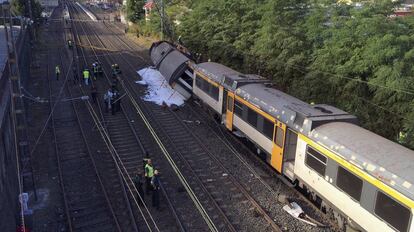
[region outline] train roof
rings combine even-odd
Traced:
[[[234,78],[240,79],[242,78],[237,76],[241,75],[243,74],[239,72],[219,63],[211,62],[203,62],[205,63],[196,64],[192,66],[195,70],[202,73],[212,80],[218,83],[222,83],[224,79],[225,75],[230,76],[234,76]]]
[[[234,70],[224,65],[218,63],[212,62],[207,62],[203,63],[197,64],[192,64],[189,66],[198,72],[202,73],[208,78],[213,81],[222,85],[228,89],[232,90],[232,91],[236,90],[239,86],[250,83],[266,82],[267,80],[260,76],[253,74],[244,74]]]
[[[414,151],[409,149],[358,126],[349,123],[337,122],[332,122],[320,126],[316,128],[309,134],[311,139],[323,145],[333,151],[338,155],[345,159],[357,165],[371,175],[412,199],[414,201],[414,187],[412,186],[414,182]]]
[[[323,104],[311,105],[285,93],[276,89],[268,87],[264,83],[249,84],[241,86],[235,91],[236,95],[259,108],[265,112],[276,118],[280,121],[286,124],[292,129],[305,134],[310,132],[315,127],[324,123],[332,121],[344,121],[353,123],[357,123],[357,118],[350,114],[335,107]]]

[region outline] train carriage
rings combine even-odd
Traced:
[[[343,121],[357,123],[356,117],[334,107],[326,105],[310,105],[284,93],[276,89],[268,87],[263,84],[250,84],[239,87],[235,92],[233,122],[233,126],[243,133],[258,145],[267,155],[267,162],[279,172],[294,180],[293,168],[295,159],[297,139],[297,135],[303,133],[307,133],[317,126],[332,121]]]
[[[243,74],[221,64],[210,62],[196,64],[190,60],[178,60],[164,65],[170,67],[167,78],[174,85],[178,84],[184,72],[187,82],[192,87],[185,90],[211,108],[221,119],[226,128],[231,131],[237,131],[250,140],[265,157],[265,159],[274,169],[305,190],[315,199],[330,216],[334,217],[343,229],[350,228],[362,231],[414,231],[412,216],[414,207],[414,152],[358,126],[356,117],[334,107],[322,104],[311,105],[269,86],[269,81],[257,75]],[[159,60],[163,60],[162,55],[172,48],[159,42],[151,51],[159,51],[160,55],[154,54],[154,64]]]
[[[232,96],[235,90],[242,85],[254,82],[261,82],[268,81],[256,75],[245,75],[219,63],[211,62],[206,62],[204,63],[196,64],[192,63],[189,66],[193,73],[193,79],[195,80],[193,84],[193,94],[200,99],[215,111],[219,117],[226,118],[226,111],[225,107],[227,102],[228,94]]]
[[[324,207],[332,206],[343,214],[348,216],[357,224],[359,229],[369,231],[413,231],[412,215],[414,194],[414,188],[412,184],[414,180],[414,152],[404,147],[360,127],[347,123],[334,122],[317,127],[308,135],[300,134],[298,141],[298,148],[297,161],[295,165],[295,175],[310,189],[330,204]]]
[[[188,64],[192,60],[190,54],[185,54],[180,51],[174,46],[168,42],[164,41],[160,41],[152,45],[150,49],[150,54],[152,62],[157,70],[159,70],[166,80],[171,87],[178,92],[187,99],[191,97],[192,93],[192,82],[193,84],[192,74],[189,70]]]

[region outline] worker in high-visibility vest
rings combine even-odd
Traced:
[[[57,64],[55,68],[56,80],[59,80],[60,70],[59,64],[58,66]]]
[[[154,175],[154,170],[151,159],[149,159],[148,158],[147,163],[145,166],[145,170],[146,188],[146,194],[149,194],[152,189],[151,180]]]
[[[97,80],[98,72],[99,74],[99,64],[97,61],[92,64],[93,70],[93,76],[94,80]]]
[[[151,180],[151,184],[153,189],[152,194],[152,206],[158,210],[160,210],[159,198],[160,182],[159,177],[159,173],[157,169],[156,171],[155,169],[154,174]]]
[[[83,76],[85,83],[85,85],[88,85],[89,84],[89,80],[90,74],[88,69],[85,69],[83,72]]]

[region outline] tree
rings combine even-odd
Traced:
[[[389,139],[401,142],[414,149],[414,69],[412,65],[414,61],[414,21],[414,17],[398,18],[390,17],[397,2],[388,0],[366,1],[353,5],[339,4],[333,0],[230,0],[224,1],[214,0],[208,1],[194,0],[188,2],[192,10],[182,17],[178,29],[184,43],[191,51],[203,54],[204,60],[210,59],[227,65],[243,72],[257,73],[273,80],[278,88],[307,102],[324,103],[330,104],[357,116],[363,126]]]
[[[42,8],[39,1],[35,0],[25,1],[27,0],[12,0],[11,3],[12,12],[14,15],[18,15],[23,16],[28,18],[30,17],[30,13],[28,7],[28,2],[32,3],[31,4],[32,14],[34,22],[35,21],[41,18]]]
[[[127,0],[126,13],[127,11],[127,19],[132,22],[134,23],[138,23],[139,20],[144,19],[145,19],[145,12],[143,8],[145,4],[145,0]]]
[[[329,25],[322,34],[322,46],[317,47],[312,54],[313,60],[309,67],[309,72],[306,76],[307,82],[315,86],[317,91],[307,91],[308,95],[317,102],[327,102],[358,116],[364,127],[390,139],[396,140],[400,131],[407,125],[406,119],[410,117],[412,110],[409,103],[413,100],[414,95],[410,94],[414,88],[412,63],[414,51],[410,45],[414,42],[413,31],[413,25],[410,19],[389,17],[393,4],[377,2],[375,3],[367,3],[359,8],[334,5],[329,7],[330,17],[325,23]]]

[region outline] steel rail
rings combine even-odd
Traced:
[[[108,130],[107,132],[106,128],[102,135],[105,141],[106,142],[109,149],[113,150],[114,154],[113,158],[117,165],[118,169],[120,173],[123,177],[126,184],[127,183],[129,183],[128,182],[121,169],[118,165],[119,165],[118,162],[120,162],[120,164],[124,169],[125,167],[124,166],[120,157],[111,141],[111,140],[108,134]],[[87,40],[89,44],[92,44],[89,38],[88,37],[83,25],[80,24],[81,29],[82,29],[86,36],[86,40]],[[151,214],[146,207],[147,212],[149,216],[153,222],[155,229],[159,231],[159,230],[156,224],[152,218]],[[141,210],[139,206],[138,207],[138,208],[140,212],[143,217],[144,221],[146,221],[148,227],[151,231],[151,229],[149,225],[145,216]],[[93,46],[89,46],[94,54],[97,59],[98,57],[95,50]],[[125,170],[124,172],[125,172],[130,182],[132,182],[132,180],[125,168]],[[131,194],[133,194],[132,190],[129,186],[128,184],[127,184],[128,189],[130,190]],[[107,79],[109,82],[109,79],[106,73],[104,71],[104,75]],[[136,193],[137,191],[134,184],[132,184],[132,185],[134,189]],[[76,32],[79,41],[81,41],[77,31]],[[136,202],[137,205],[138,203],[134,196],[132,196]],[[78,10],[74,7],[72,8],[76,11]],[[74,27],[76,31],[78,30]],[[117,157],[119,161],[116,160]],[[142,201],[141,196],[140,199]],[[82,52],[84,52],[83,49]]]
[[[214,205],[217,210],[218,210],[220,215],[224,220],[227,225],[229,230],[232,231],[236,231],[236,230],[223,210],[218,203],[210,193],[205,185],[198,176],[195,172],[194,170],[183,155],[179,152],[177,148],[173,149],[178,151],[174,153],[178,155],[179,155],[181,159],[185,162],[186,165],[193,174],[198,183],[201,187],[210,200]],[[168,134],[164,131],[163,130],[163,134],[167,136],[171,142],[171,139]],[[121,83],[126,91],[127,87],[125,85],[124,87],[124,82],[121,82]],[[103,42],[102,40],[101,43],[104,47],[105,46]],[[173,142],[170,143],[174,145],[172,146],[175,146]],[[98,39],[100,40],[99,36]],[[149,109],[146,110],[149,111]],[[162,128],[161,125],[160,128]]]
[[[127,205],[129,214],[131,216],[129,216],[133,224],[135,231],[139,231],[136,225],[136,221],[134,215],[133,215],[131,206],[126,193],[125,185],[121,185],[123,186],[122,190],[123,196]],[[102,109],[99,104],[97,104],[98,109],[101,119],[102,124],[103,122],[103,129],[107,130],[106,129],[106,123],[103,116]],[[87,61],[86,57],[87,57],[84,51],[84,50],[79,48],[80,52],[81,50],[83,61],[84,59],[84,64],[87,65]],[[80,37],[77,32],[76,28],[73,22],[72,26],[76,33],[77,40],[80,42],[81,41]],[[117,175],[119,179],[120,183],[124,183],[122,179],[121,174],[119,169],[118,167]],[[83,89],[80,84],[79,88],[81,92],[85,95],[86,95],[85,91]],[[68,9],[69,11],[69,7],[73,7],[69,4],[68,5]],[[92,85],[93,85],[93,81],[91,77],[90,81],[91,80]],[[111,153],[111,150],[109,146],[108,148]],[[90,112],[92,117],[93,117],[92,112]],[[74,7],[72,8],[76,11],[77,11]],[[74,35],[73,35],[71,36],[76,36]],[[75,57],[75,55],[72,56]],[[79,81],[82,82],[82,80]]]
[[[59,180],[59,184],[61,189],[63,198],[66,217],[68,228],[69,226],[69,231],[73,231],[73,227],[69,209],[68,202],[67,194],[65,189],[62,171],[62,167],[60,158],[59,153],[58,145],[56,135],[55,123],[53,110],[52,99],[52,89],[50,83],[49,69],[50,64],[51,63],[47,62],[47,73],[46,77],[48,81],[49,93],[49,103],[50,111],[52,115],[51,120],[52,132],[54,147],[55,154],[57,162]],[[49,49],[48,52],[47,58],[49,58]]]
[[[279,227],[269,215],[251,195],[234,176],[230,174],[229,176],[232,178],[233,182],[242,193],[264,217],[266,221],[267,221],[274,231],[281,231],[280,227]],[[191,134],[193,138],[194,138],[198,141],[199,145],[203,147],[203,150],[225,171],[228,168],[225,168],[223,164],[218,160],[216,156],[212,154],[200,139],[197,135],[195,135],[193,131],[191,131],[185,123],[178,117],[176,113],[170,110],[171,114],[173,114],[179,122],[180,123],[186,128],[188,133]],[[124,44],[133,52],[133,48],[127,43],[117,36],[118,40],[119,41],[120,41]],[[262,184],[264,184],[267,189],[272,190],[270,189],[272,188],[263,181]],[[124,59],[129,65],[132,69],[133,67],[128,60]],[[237,154],[231,148],[230,150],[235,154]],[[252,170],[250,166],[249,169],[252,173]],[[253,173],[257,175],[258,177],[257,173]],[[239,159],[242,157],[238,157]],[[241,163],[245,164],[245,162]]]
[[[55,119],[53,111],[53,108],[51,104],[52,101],[49,101],[51,109],[52,119],[52,128],[55,145],[55,152],[57,159],[59,175],[60,183],[64,199],[65,211],[66,216],[67,216],[69,231],[73,231],[73,227],[74,228],[68,204],[68,200],[67,193],[65,189],[63,175],[61,159],[60,160],[58,145],[56,132]],[[82,135],[84,143],[87,149],[89,156],[94,167],[95,174],[99,182],[104,194],[106,200],[110,208],[112,213],[113,213],[111,206],[106,195],[104,187],[100,178],[94,161],[91,155],[91,153],[82,128],[79,120],[79,116],[73,102],[72,101],[72,106],[78,123],[79,129]],[[47,67],[48,78],[49,94],[49,98],[52,99],[52,89],[50,83],[50,78],[49,73],[50,65],[49,62]],[[63,88],[67,90],[69,95],[71,95],[69,88],[67,88],[66,84],[68,77],[69,71],[67,71],[65,80],[63,84]],[[59,62],[62,68],[60,72],[64,73],[63,63],[63,54],[59,54]],[[118,229],[120,231],[119,225],[115,217],[113,218]],[[48,49],[48,54],[50,52]]]
[[[155,132],[150,125],[146,123],[147,126],[151,133],[154,137],[165,155],[167,155],[167,159],[170,163],[179,176],[179,177],[183,182],[184,186],[188,191],[192,192],[192,191],[188,184],[185,180],[184,176],[183,176],[177,173],[180,173],[178,167],[176,166],[171,158],[168,158],[169,155],[167,150],[165,148]],[[137,111],[143,119],[145,121],[147,121],[144,114],[140,114],[140,110],[138,104],[134,103],[135,99],[129,94],[128,95]],[[206,220],[211,222],[206,223],[209,225],[210,229],[214,231],[218,231],[211,219],[206,219]],[[202,206],[200,202],[196,203],[198,208],[199,206],[199,210],[204,211],[204,213],[202,213],[204,218],[209,218]],[[190,193],[190,197],[192,198],[194,202],[198,201],[194,194],[195,193]],[[123,86],[126,92],[128,92],[128,89]],[[122,85],[123,81],[121,81]],[[99,39],[98,35],[97,38]]]
[[[175,208],[172,203],[171,200],[165,190],[161,185],[161,189],[165,198],[166,199],[170,209],[181,231],[185,231],[185,229],[177,213]],[[138,143],[142,153],[144,154],[147,152],[133,127],[130,120],[129,119],[125,112],[125,107],[121,103],[122,112],[125,117],[127,120],[129,126],[137,142]],[[89,42],[91,46],[89,46],[92,50],[96,50],[95,49],[94,45],[93,47],[90,41]],[[101,43],[103,42],[97,36],[97,40]],[[95,51],[94,52],[96,58],[100,57],[102,57],[97,55]],[[105,73],[105,76],[109,83],[109,78]],[[104,51],[108,52],[110,50],[104,49]],[[109,62],[106,56],[105,58],[110,64],[110,60]]]
[[[233,137],[233,140],[245,150],[249,152],[251,157],[261,164],[266,170],[285,184],[290,188],[296,192],[297,192],[300,199],[308,203],[308,204],[314,211],[322,212],[313,202],[292,186],[288,184],[286,184],[287,180],[283,176],[279,175],[266,163],[261,159],[253,152],[241,141]],[[256,171],[242,158],[240,153],[233,146],[226,136],[222,133],[224,133],[220,128],[220,124],[219,126],[216,121],[215,123],[222,136],[218,135],[211,125],[209,125],[213,132],[225,145],[248,169],[272,194],[277,196],[280,195],[276,193],[269,184],[267,184],[263,178],[258,175]],[[114,33],[119,39],[131,52],[136,51],[133,47],[118,35],[119,34]],[[323,218],[328,221],[331,227],[337,228],[337,225],[335,224],[328,218],[323,214]],[[193,107],[189,107],[191,111],[201,116],[201,112],[195,111]],[[135,43],[131,43],[141,49],[145,48]],[[104,25],[110,30],[113,29],[107,24]],[[145,60],[142,56],[139,56],[140,59]],[[206,119],[206,116],[202,116],[202,117]],[[122,29],[116,28],[120,31]],[[212,120],[210,117],[208,120]],[[148,64],[149,66],[152,64]],[[230,133],[227,134],[231,135]],[[132,67],[132,65],[129,66]]]

